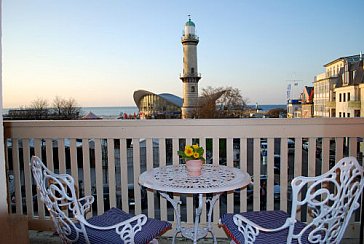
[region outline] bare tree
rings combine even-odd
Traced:
[[[65,106],[65,99],[62,98],[58,96],[56,96],[53,101],[53,107],[54,113],[60,116],[63,114],[63,109]]]
[[[247,109],[247,100],[242,97],[241,92],[238,88],[226,87],[227,88],[221,87],[213,88],[209,86],[209,87],[202,89],[202,94],[199,100],[199,107],[196,112],[198,118],[236,118],[241,117],[242,113]]]
[[[56,96],[53,101],[53,105],[54,115],[60,119],[68,119],[66,120],[73,119],[77,119],[79,118],[81,113],[81,109],[78,105],[75,99],[73,98],[66,99]]]
[[[57,96],[53,99],[52,108],[49,108],[48,101],[42,98],[38,98],[31,102],[30,107],[23,106],[18,109],[14,109],[10,110],[7,116],[7,119],[19,120],[44,120],[51,119],[58,120],[65,119],[63,120],[79,119],[81,115],[81,108],[77,104],[76,100],[73,98],[65,99]]]
[[[37,98],[31,102],[30,108],[40,110],[44,110],[48,108],[48,101],[45,99],[41,98]]]
[[[30,106],[27,111],[28,115],[27,116],[37,119],[47,119],[49,115],[48,102],[46,99],[41,98],[37,98],[31,102]]]

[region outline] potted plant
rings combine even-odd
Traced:
[[[186,162],[186,167],[187,171],[190,176],[200,176],[201,174],[202,165],[205,161],[205,158],[203,157],[204,151],[204,149],[197,144],[192,144],[194,145],[186,145],[184,150],[181,150],[177,151],[178,155]]]

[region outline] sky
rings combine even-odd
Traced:
[[[184,24],[190,14],[200,40],[198,47],[198,71],[202,76],[198,88],[229,86],[240,89],[242,95],[252,104],[285,104],[287,96],[287,85],[298,79],[298,86],[293,86],[295,96],[306,86],[313,86],[314,76],[324,72],[324,64],[343,56],[355,55],[364,50],[363,12],[364,0],[339,1],[335,0],[279,0],[240,1],[192,0],[177,1],[147,0],[75,0],[50,1],[46,0],[3,0],[2,14],[3,76],[3,108],[14,108],[30,105],[32,101],[41,98],[51,102],[57,96],[64,98],[74,98],[80,106],[135,106],[133,95],[134,91],[142,89],[158,94],[169,93],[182,97],[182,83],[179,77],[182,70],[182,45],[180,41]]]

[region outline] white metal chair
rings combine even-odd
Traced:
[[[44,203],[48,210],[55,226],[57,232],[64,243],[148,243],[152,241],[157,241],[154,238],[162,234],[172,227],[169,222],[148,218],[143,214],[134,216],[116,208],[112,208],[101,215],[92,217],[89,219],[85,219],[85,213],[89,211],[94,200],[93,196],[86,196],[80,199],[77,199],[74,183],[74,179],[69,174],[56,174],[48,170],[38,157],[33,156],[31,160],[31,166],[34,178],[38,187],[41,199]]]
[[[320,176],[314,177],[307,177],[301,176],[297,177],[291,182],[292,190],[292,202],[291,215],[281,211],[272,211],[250,212],[235,214],[225,214],[220,220],[221,225],[234,242],[241,243],[340,243],[352,214],[359,206],[359,198],[363,190],[364,184],[364,173],[363,168],[354,157],[347,157],[340,160],[332,169]],[[301,209],[305,204],[312,214],[312,221],[305,223],[296,220],[296,212]]]

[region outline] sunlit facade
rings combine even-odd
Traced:
[[[159,95],[143,90],[139,90],[134,92],[134,100],[139,110],[139,115],[141,119],[180,119],[181,115],[182,99],[172,94],[164,93]]]
[[[337,100],[338,98],[336,93],[337,89],[336,88],[341,86],[339,77],[345,72],[344,69],[345,65],[357,62],[362,59],[362,54],[358,55],[344,57],[341,57],[329,63],[324,65],[325,69],[325,73],[320,74],[315,77],[314,86],[315,95],[314,96],[314,117],[340,117],[339,111],[337,111]]]

